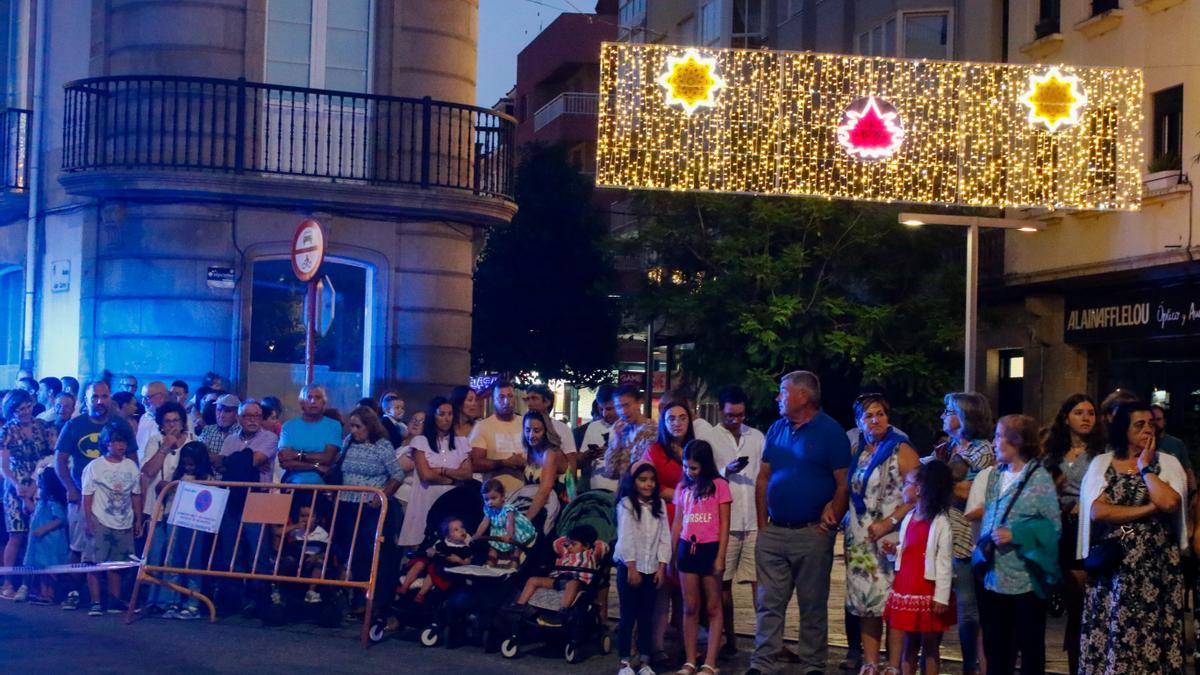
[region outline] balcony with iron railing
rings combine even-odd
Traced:
[[[240,80],[162,76],[116,76],[73,81],[65,85],[63,185],[80,194],[162,190],[234,199],[294,200],[331,203],[350,201],[404,213],[415,200],[427,209],[431,199],[465,200],[505,221],[513,212],[513,143],[515,120],[493,110],[450,102],[265,84]]]

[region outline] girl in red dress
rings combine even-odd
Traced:
[[[953,480],[949,466],[935,460],[921,465],[906,476],[903,491],[904,503],[917,505],[901,523],[899,543],[890,545],[896,548],[896,576],[884,612],[884,619],[889,625],[889,665],[880,675],[892,675],[899,672],[903,656],[903,675],[915,675],[918,671],[919,652],[924,648],[927,674],[937,675],[940,666],[939,655],[942,633],[955,625],[956,619],[951,589],[953,548],[950,522],[947,515],[953,495]]]

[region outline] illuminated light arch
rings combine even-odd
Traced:
[[[1053,67],[1042,76],[1031,75],[1029,79],[1029,88],[1020,101],[1029,108],[1028,120],[1032,124],[1043,124],[1052,134],[1062,127],[1078,124],[1080,113],[1087,103],[1087,97],[1080,87],[1079,78],[1074,75],[1064,75],[1057,67]]]
[[[905,132],[897,111],[888,101],[877,99],[872,95],[854,102],[844,111],[843,122],[837,129],[838,142],[851,156],[866,160],[878,160],[890,158],[903,144]]]
[[[696,49],[689,49],[681,56],[667,56],[667,68],[659,77],[657,81],[666,91],[666,102],[667,106],[680,105],[685,113],[690,116],[700,107],[714,107],[716,92],[725,86],[724,79],[717,74],[716,58],[703,58]]]

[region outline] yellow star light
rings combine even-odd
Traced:
[[[716,58],[704,58],[694,49],[689,49],[681,56],[667,56],[667,69],[659,76],[658,82],[666,91],[666,105],[681,105],[685,113],[690,116],[700,107],[711,107],[715,105],[715,93],[725,86],[725,82],[716,72]]]
[[[1087,97],[1079,87],[1079,79],[1075,75],[1063,75],[1056,66],[1042,76],[1030,75],[1029,88],[1020,101],[1030,109],[1028,119],[1031,124],[1043,123],[1052,134],[1062,126],[1078,124],[1080,111],[1087,104]]]

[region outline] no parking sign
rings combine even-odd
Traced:
[[[179,484],[175,496],[171,514],[168,519],[168,524],[190,528],[214,534],[218,532],[229,494],[228,489],[184,481]]]

